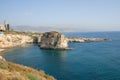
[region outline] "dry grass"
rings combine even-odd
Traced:
[[[30,67],[22,66],[21,65],[10,62],[2,61],[0,59],[0,80],[55,80],[55,78],[51,76],[47,75],[42,71],[39,71],[34,69]]]
[[[37,36],[42,34],[43,33],[33,32],[35,33],[31,32],[26,32],[14,31],[5,31],[4,34],[14,34],[12,35],[18,34],[30,36],[37,35]]]

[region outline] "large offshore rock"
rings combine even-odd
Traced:
[[[39,48],[46,49],[70,49],[68,47],[68,43],[67,39],[64,35],[60,33],[55,31],[50,31],[52,32],[47,32],[43,33],[42,37],[41,35],[41,40],[39,46],[41,47]]]

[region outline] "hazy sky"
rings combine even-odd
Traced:
[[[4,19],[8,20],[11,25],[22,25],[41,26],[52,26],[60,28],[68,27],[66,28],[72,27],[73,29],[76,28],[80,30],[87,31],[104,31],[108,30],[109,31],[113,30],[113,31],[117,30],[120,31],[120,0],[0,0],[0,23],[2,23]]]

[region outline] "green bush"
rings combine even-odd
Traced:
[[[35,75],[29,74],[26,76],[31,80],[38,80],[37,77],[33,76]]]

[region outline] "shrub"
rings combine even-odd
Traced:
[[[38,80],[37,77],[33,76],[35,75],[29,74],[26,76],[31,80]]]

